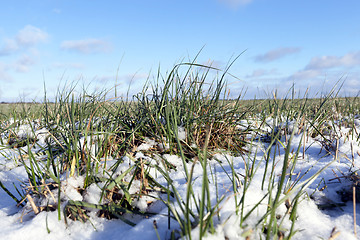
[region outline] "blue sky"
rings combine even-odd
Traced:
[[[243,87],[247,89],[246,98],[262,97],[276,89],[285,93],[295,82],[295,87],[301,95],[309,87],[313,94],[330,89],[341,78],[346,80],[341,92],[348,96],[357,94],[360,88],[360,1],[310,0],[297,1],[273,0],[233,0],[165,1],[161,0],[151,1],[48,0],[19,0],[3,2],[0,12],[0,101],[8,101],[41,99],[43,95],[43,87],[45,82],[48,96],[54,95],[58,88],[68,82],[78,81],[80,86],[91,84],[92,89],[112,88],[117,82],[119,95],[124,94],[130,82],[133,93],[140,90],[148,76],[154,75],[160,65],[163,74],[170,70],[174,64],[194,58],[204,46],[196,62],[204,64],[212,61],[214,66],[224,69],[229,61],[244,51],[229,71],[238,78],[228,78],[231,94],[237,95]]]

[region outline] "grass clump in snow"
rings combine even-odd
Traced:
[[[93,217],[116,218],[134,227],[141,220],[161,215],[167,223],[168,238],[201,239],[223,231],[223,238],[249,237],[291,239],[298,231],[296,225],[298,213],[297,207],[307,194],[306,190],[326,168],[339,159],[340,142],[352,141],[353,145],[359,143],[359,134],[356,127],[359,120],[359,98],[338,99],[334,88],[328,95],[318,99],[296,99],[293,88],[289,93],[290,97],[279,99],[275,93],[273,99],[243,101],[240,96],[236,99],[228,99],[226,83],[227,69],[209,82],[210,72],[219,70],[192,62],[178,64],[164,77],[159,73],[153,82],[148,82],[140,93],[127,100],[109,98],[108,92],[88,93],[85,88],[81,94],[76,94],[75,85],[62,89],[51,103],[45,95],[43,104],[35,104],[36,112],[24,107],[17,107],[2,116],[1,132],[4,149],[12,149],[16,155],[7,158],[26,169],[28,179],[22,183],[22,188],[7,189],[2,183],[2,188],[20,205],[36,214],[42,211],[57,211],[59,220],[63,219],[68,225],[72,221],[89,221]],[[334,157],[329,162],[312,172],[313,165],[299,171],[298,164],[306,161],[308,143],[312,139],[320,144],[319,153]],[[225,231],[229,223],[236,224],[235,231]],[[356,171],[353,152],[351,168]],[[228,210],[232,208],[233,214],[225,214]],[[345,135],[343,128],[351,128]],[[160,208],[154,207],[163,202]]]

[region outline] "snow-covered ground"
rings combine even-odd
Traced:
[[[1,188],[0,193],[0,239],[105,239],[157,239],[159,234],[160,239],[170,239],[171,230],[179,228],[177,222],[172,219],[168,229],[168,208],[160,201],[155,201],[148,206],[145,197],[134,203],[139,209],[158,213],[157,215],[147,218],[132,216],[126,216],[137,225],[132,227],[120,220],[115,219],[109,220],[97,217],[94,210],[89,212],[90,220],[84,223],[68,219],[65,225],[63,214],[58,221],[58,211],[41,211],[38,215],[34,213],[28,201],[25,207],[17,207],[15,201]],[[360,151],[359,140],[354,136],[346,134],[349,129],[343,128],[339,130],[344,134],[339,138],[338,158],[315,179],[300,198],[297,210],[294,239],[354,239],[354,210],[352,192],[354,181],[351,181],[351,173],[360,168]],[[232,191],[232,182],[228,174],[231,172],[231,162],[239,176],[246,176],[245,168],[254,161],[257,168],[246,194],[244,209],[245,214],[268,193],[266,181],[264,190],[261,189],[265,168],[264,153],[268,143],[256,139],[252,145],[248,147],[249,153],[242,156],[234,156],[218,153],[209,159],[209,180],[215,175],[216,181],[210,181],[211,201],[215,203],[218,196],[226,196],[219,206],[220,212],[214,219],[216,226],[216,231],[215,235],[207,234],[206,239],[245,239],[249,232],[251,239],[259,239],[261,233],[254,227],[266,211],[268,202],[266,197],[246,220],[246,224],[240,227],[240,218],[235,211],[236,199]],[[303,182],[334,160],[335,153],[327,154],[320,141],[310,137],[305,141],[301,138],[301,134],[295,134],[290,147],[296,151],[300,142],[306,144],[301,149],[293,174],[293,179],[300,178],[299,183]],[[19,149],[8,148],[5,144],[7,140],[3,135],[4,143],[1,147],[0,164],[0,182],[17,197],[14,185],[21,189],[20,181],[28,182],[26,170],[19,160]],[[69,174],[63,178],[61,197],[65,204],[67,200],[82,201],[95,204],[99,202],[101,190],[96,184],[90,185],[81,195],[76,189],[83,184],[84,177],[75,175],[70,178]],[[185,198],[187,190],[186,180],[181,159],[175,155],[168,155],[161,156],[177,167],[177,171],[172,171],[170,175],[180,195]],[[133,156],[137,159],[146,159],[149,163],[158,164],[158,158],[147,156],[147,150],[157,144],[155,141],[150,140],[139,147]],[[201,193],[203,170],[199,161],[195,166],[188,162],[188,169],[194,166],[193,180],[193,189],[196,195]],[[286,205],[282,203],[277,210],[278,217],[283,219],[282,228],[290,230],[291,222],[286,215],[287,210]],[[284,151],[282,147],[275,155],[275,176],[281,174]],[[164,177],[154,170],[150,174],[161,184],[167,185]],[[355,216],[357,224],[356,228],[360,235],[360,207],[357,202]],[[120,172],[131,164],[131,160],[124,156],[123,163],[116,170]],[[27,132],[31,127],[24,125],[17,129],[19,135]],[[44,128],[37,131],[40,144],[42,134],[47,134]],[[192,235],[194,239],[198,238],[199,229],[195,228]],[[57,190],[54,190],[54,200],[50,196],[47,201],[56,201]],[[114,164],[115,160],[109,160],[108,167]],[[358,124],[356,129],[359,134],[360,128]],[[276,195],[276,187],[271,195]],[[285,136],[280,139],[285,143]],[[181,134],[185,134],[181,128]]]

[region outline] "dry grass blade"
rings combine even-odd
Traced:
[[[336,227],[335,226],[332,230],[332,231],[328,240],[334,240],[338,238],[340,236],[341,232],[340,231],[336,231]]]
[[[33,199],[30,194],[27,194],[26,197],[28,200],[28,201],[30,204],[35,214],[38,214],[39,212],[39,210],[36,205]]]

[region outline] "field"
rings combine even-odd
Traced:
[[[226,72],[210,82],[203,66],[187,63],[188,71],[179,72],[180,63],[167,75],[145,85],[143,91],[125,100],[108,96],[106,92],[75,94],[73,87],[62,89],[55,100],[38,103],[1,104],[0,173],[0,213],[0,239],[140,239],[356,239],[360,220],[359,208],[360,190],[358,173],[360,164],[360,97],[339,98],[336,85],[328,94],[314,99],[295,96],[295,89],[290,89],[287,96],[277,96],[275,92],[272,99],[243,100],[227,98]]]

